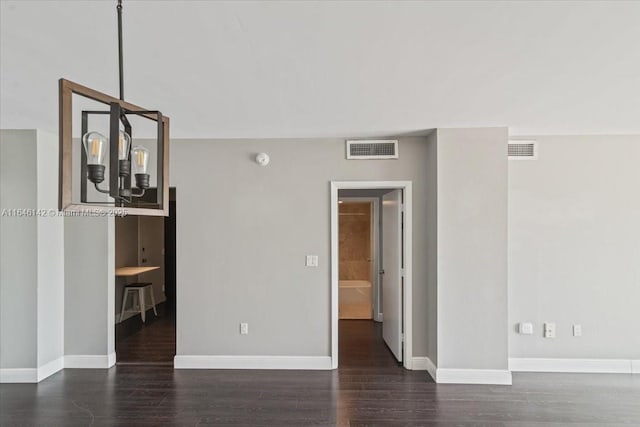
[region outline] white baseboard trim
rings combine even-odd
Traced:
[[[413,357],[412,368],[414,370],[423,370],[427,371],[434,381],[436,380],[436,367],[430,359],[429,357]]]
[[[45,364],[38,368],[6,368],[0,369],[0,383],[37,383],[60,371],[64,368],[64,358],[61,357]]]
[[[640,360],[618,359],[570,359],[548,358],[509,358],[509,365],[511,371],[518,372],[551,372],[574,373],[640,373]]]
[[[45,364],[37,369],[37,382],[39,382],[58,372],[64,368],[64,357],[59,357],[59,358]]]
[[[411,363],[413,370],[426,370],[428,369],[428,365],[430,361],[428,357],[413,357],[412,359],[412,363]]]
[[[414,357],[412,360],[412,370],[426,370],[436,383],[453,384],[487,384],[512,385],[512,377],[510,371],[506,370],[465,369],[438,369],[429,357]]]
[[[512,376],[510,370],[476,369],[450,369],[436,368],[436,383],[449,384],[476,384],[499,385],[512,385]]]
[[[107,369],[115,365],[116,359],[115,352],[108,355],[67,355],[49,362],[38,368],[6,368],[0,369],[0,383],[37,383],[66,368],[103,369]]]
[[[176,355],[174,359],[174,369],[270,369],[293,370],[328,370],[332,369],[332,364],[331,357],[327,356],[237,356],[189,355]]]
[[[64,367],[67,368],[90,369],[107,369],[115,365],[116,359],[116,355],[115,352],[107,355],[66,355],[64,359]]]
[[[38,373],[36,368],[2,368],[0,371],[0,383],[37,383]]]

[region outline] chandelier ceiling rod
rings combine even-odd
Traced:
[[[123,65],[123,47],[122,24],[122,0],[118,0],[117,8],[118,28],[118,40],[119,62],[119,98],[124,101],[124,88]]]

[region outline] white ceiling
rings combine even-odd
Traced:
[[[411,2],[385,1],[319,2],[303,1],[285,2],[141,1],[125,0],[125,92],[127,100],[147,108],[159,108],[172,119],[172,137],[199,138],[367,136],[401,133],[436,127],[509,126],[513,134],[640,134],[640,2]],[[0,49],[0,127],[57,130],[57,79],[63,77],[117,96],[117,66],[115,1],[1,1]]]

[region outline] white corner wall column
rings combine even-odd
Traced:
[[[0,233],[2,237],[0,241],[0,382],[39,382],[63,368],[64,336],[64,271],[63,267],[64,249],[63,219],[54,215],[57,210],[58,150],[56,135],[35,130],[0,130]]]
[[[66,368],[109,368],[115,364],[115,270],[114,263],[115,222],[113,217],[67,217],[65,221],[65,287],[64,291],[65,301],[64,321],[65,335],[65,359],[64,363]]]
[[[0,253],[0,382],[39,382],[64,368],[109,368],[115,364],[114,339],[114,219],[97,217],[63,217],[57,215],[58,173],[58,140],[56,135],[34,130],[0,130],[0,226],[2,235]]]
[[[512,379],[508,363],[507,223],[507,146],[508,134],[506,128],[479,128],[475,129],[437,129],[437,363],[428,358],[418,360],[417,368],[427,370],[437,383],[483,384],[511,385]]]

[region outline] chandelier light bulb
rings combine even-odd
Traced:
[[[139,146],[135,146],[131,151],[132,160],[131,158],[133,172],[135,176],[135,180],[137,188],[145,189],[149,187],[150,181],[148,171],[149,158],[150,154],[146,148]]]
[[[133,170],[134,174],[148,174],[149,152],[146,148],[140,146],[136,146],[131,150],[132,158],[132,162]]]
[[[105,136],[97,132],[88,132],[82,137],[83,144],[87,158],[87,165],[105,165],[106,152],[108,141]]]
[[[119,135],[118,148],[118,156],[119,160],[127,160],[129,155],[129,150],[131,143],[131,139],[130,135],[120,129]]]

